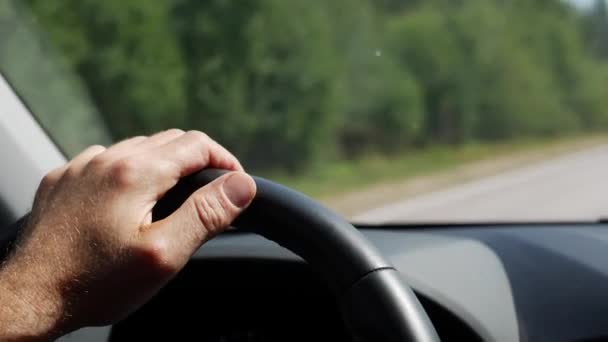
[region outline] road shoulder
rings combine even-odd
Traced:
[[[338,195],[322,197],[320,201],[340,214],[348,218],[365,211],[384,206],[393,202],[411,198],[450,187],[455,185],[477,180],[487,177],[561,157],[568,154],[583,151],[603,144],[608,143],[608,137],[590,137],[549,143],[548,145],[528,150],[509,153],[429,173],[371,185],[354,191],[349,191]]]

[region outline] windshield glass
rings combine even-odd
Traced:
[[[77,0],[7,0],[0,2],[0,70],[68,158],[92,143],[107,145],[123,138],[174,127],[202,130],[233,152],[250,172],[298,189],[357,222],[421,222],[594,220],[608,215],[608,92],[608,12],[605,0],[476,0],[464,1],[442,0],[262,0],[240,1],[213,0],[103,1]]]

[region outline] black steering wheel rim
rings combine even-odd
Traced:
[[[304,259],[322,276],[339,302],[344,321],[355,341],[366,342],[397,342],[405,341],[426,342],[439,341],[438,335],[419,301],[394,268],[362,234],[348,222],[303,194],[268,180],[253,176],[258,189],[252,204],[234,221],[233,226],[261,235],[281,245]],[[225,173],[225,170],[207,169],[183,179],[158,202],[153,211],[154,220],[162,219],[177,209],[191,193]],[[9,228],[0,232],[0,261],[11,251],[12,245],[29,214],[28,213]]]
[[[257,193],[252,203],[232,225],[238,228],[258,234],[288,249],[304,259],[322,276],[339,301],[344,320],[355,340],[367,342],[378,341],[411,341],[422,342],[439,341],[437,334],[425,311],[412,291],[400,277],[398,272],[360,232],[344,219],[303,194],[266,179],[254,176],[257,187]],[[183,179],[158,202],[152,213],[156,221],[167,216],[180,206],[191,193],[227,172],[223,170],[206,169]]]

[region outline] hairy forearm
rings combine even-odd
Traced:
[[[62,304],[55,295],[41,286],[40,278],[27,272],[19,271],[19,264],[10,264],[0,270],[0,341],[50,341],[60,337],[60,329]]]

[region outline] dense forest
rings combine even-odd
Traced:
[[[0,55],[0,65],[9,76],[14,73],[17,47],[27,46],[13,28],[27,19],[61,57],[63,68],[77,73],[97,112],[103,117],[114,139],[171,127],[201,129],[232,150],[250,169],[298,171],[329,158],[358,158],[370,153],[392,155],[435,144],[462,144],[472,141],[492,141],[608,130],[608,15],[605,1],[599,0],[590,9],[575,9],[570,3],[558,0],[304,0],[205,0],[59,0],[11,0],[0,6],[0,37],[5,43]],[[44,108],[51,113],[48,126],[66,121],[60,116],[79,111],[58,100]],[[35,65],[30,65],[22,71],[40,77]],[[49,82],[40,96],[54,92]],[[82,128],[82,134],[93,134]]]

